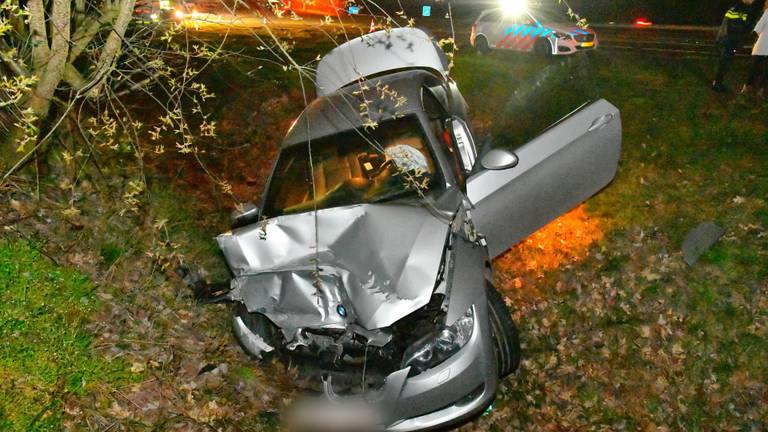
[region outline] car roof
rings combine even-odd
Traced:
[[[412,69],[402,71],[395,71],[379,77],[374,76],[343,88],[327,96],[317,98],[302,112],[286,135],[282,145],[283,149],[314,139],[321,138],[352,129],[363,128],[371,121],[378,123],[422,110],[421,88],[427,82],[441,81],[440,77],[426,70]],[[367,101],[367,112],[362,105]]]
[[[444,52],[427,32],[419,28],[406,27],[387,29],[364,35],[349,41],[333,49],[320,60],[316,73],[316,91],[319,96],[329,95],[337,90],[357,81],[362,77],[384,74],[388,71],[418,68],[434,70],[436,73],[448,75],[449,63]]]

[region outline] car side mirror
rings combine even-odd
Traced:
[[[231,228],[233,229],[253,224],[259,220],[261,211],[259,207],[252,203],[245,203],[243,207],[243,211],[236,210],[231,213],[230,220]]]
[[[518,164],[519,160],[516,154],[508,150],[498,149],[494,149],[487,152],[481,159],[481,163],[482,167],[488,170],[504,170],[515,167]]]

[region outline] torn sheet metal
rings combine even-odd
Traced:
[[[244,302],[249,311],[263,313],[281,328],[318,327],[342,328],[354,322],[369,330],[386,327],[427,304],[434,288],[449,227],[422,206],[374,204],[322,210],[317,212],[317,232],[314,213],[282,216],[219,236],[217,240],[234,275],[231,297]],[[316,274],[316,260],[321,272]],[[340,313],[339,305],[343,306],[344,313]]]

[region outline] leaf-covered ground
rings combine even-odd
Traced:
[[[766,430],[768,414],[768,152],[765,102],[710,94],[706,87],[712,61],[598,54],[593,60],[598,90],[623,111],[624,145],[620,170],[615,182],[595,198],[550,225],[496,261],[497,280],[520,327],[525,360],[519,373],[505,380],[493,410],[463,430]],[[115,154],[115,160],[100,160],[103,176],[79,182],[76,195],[68,182],[79,174],[65,168],[42,173],[38,201],[34,176],[16,178],[0,192],[8,205],[0,206],[4,240],[2,273],[14,263],[43,266],[25,276],[57,311],[74,297],[62,296],[49,277],[63,267],[77,267],[94,285],[73,278],[89,300],[70,323],[77,328],[76,350],[85,371],[89,364],[120,365],[113,373],[103,368],[84,384],[41,380],[35,391],[3,387],[0,427],[26,431],[30,413],[44,412],[51,429],[94,430],[275,430],[276,414],[291,397],[292,372],[279,364],[259,365],[243,354],[231,335],[227,308],[198,306],[172,268],[182,260],[205,268],[213,280],[226,275],[212,236],[225,230],[230,203],[209,182],[195,162],[163,158],[147,161],[147,188],[139,215],[124,212],[123,199],[130,179],[138,175]],[[237,75],[246,66],[228,63],[207,78],[219,96],[214,110],[221,126],[221,141],[212,143],[203,157],[209,169],[225,176],[241,200],[260,192],[281,135],[301,108],[301,95],[290,75],[275,71]],[[503,54],[484,56],[460,52],[454,73],[471,107],[478,131],[493,131],[494,116],[519,84],[548,66],[532,58]],[[680,246],[688,230],[705,220],[715,220],[726,229],[726,236],[692,268],[683,263]],[[21,371],[23,356],[10,356],[2,371]],[[49,263],[34,250],[42,250],[59,264]],[[63,213],[73,200],[80,213]],[[51,327],[51,321],[41,322],[37,332]],[[62,400],[49,408],[51,394]]]
[[[765,430],[768,426],[768,200],[768,104],[763,100],[712,94],[706,86],[712,67],[710,60],[601,56],[593,59],[600,93],[622,110],[624,143],[620,171],[614,183],[587,204],[550,225],[496,261],[497,282],[506,295],[521,330],[525,360],[518,375],[507,380],[492,412],[465,430]],[[501,87],[513,87],[530,65],[496,54],[488,57],[464,56],[457,63],[459,82],[475,80],[467,99],[481,120],[505,101]],[[690,268],[682,259],[681,244],[690,228],[712,219],[726,228],[726,236]]]

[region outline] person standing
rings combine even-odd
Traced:
[[[750,68],[748,80],[741,93],[746,93],[752,90],[757,90],[761,96],[765,94],[765,91],[768,86],[768,2],[765,2],[764,10],[761,17],[755,26],[754,32],[758,34],[758,38],[752,50],[752,62]]]
[[[749,32],[749,17],[750,7],[755,0],[737,0],[735,4],[727,11],[725,15],[717,36],[717,44],[720,56],[717,73],[712,85],[712,89],[717,92],[727,92],[728,90],[724,83],[724,79],[730,68],[737,48],[744,38]]]

